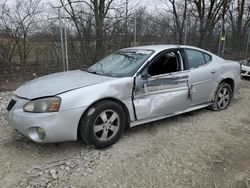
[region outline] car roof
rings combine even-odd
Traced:
[[[192,46],[182,45],[143,45],[145,46],[140,46],[125,48],[127,51],[127,49],[142,50],[152,50],[156,52],[161,52],[161,51],[173,48],[186,48],[198,50],[206,52],[208,51]]]

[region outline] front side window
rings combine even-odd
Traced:
[[[189,68],[191,69],[193,68],[197,68],[202,65],[206,64],[207,62],[202,52],[195,50],[188,50],[190,49],[186,50],[186,53],[189,64]]]
[[[170,51],[172,52],[168,52],[164,53],[159,57],[150,65],[149,65],[148,69],[148,73],[150,76],[154,76],[164,74],[171,73],[179,71],[181,71],[182,68],[181,63],[182,63],[181,58],[178,52],[176,51]]]
[[[101,75],[116,77],[124,77],[131,76],[136,73],[136,72],[148,58],[152,55],[153,51],[151,50],[121,50],[110,55],[101,60],[87,69],[87,73],[88,72]]]

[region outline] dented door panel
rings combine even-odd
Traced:
[[[181,72],[151,77],[144,81],[140,76],[136,78],[136,85],[134,93],[134,104],[137,117],[138,120],[160,116],[170,114],[188,108],[189,104],[189,89],[188,87],[189,71]]]
[[[190,83],[192,87],[191,91],[192,95],[192,100],[190,105],[193,106],[205,103],[211,101],[214,93],[217,87],[218,83],[219,71],[218,71],[214,73],[211,71],[215,70],[219,70],[216,63],[212,64],[212,63],[209,64],[199,68],[190,70],[191,71],[190,76]]]

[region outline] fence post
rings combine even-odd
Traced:
[[[135,11],[134,20],[134,46],[136,46],[137,40],[137,15],[135,14],[137,14]]]
[[[62,26],[62,22],[61,11],[59,7],[58,9],[58,13],[59,21],[60,33],[61,47],[61,51],[62,61],[63,67],[63,71],[65,71],[65,62],[64,47],[63,32]]]
[[[245,54],[245,59],[247,59],[248,50],[249,46],[250,34],[250,28],[249,30],[247,40],[247,42]]]
[[[185,27],[184,40],[184,45],[186,45],[187,41],[187,31],[188,27],[187,23],[188,25],[187,17],[186,15],[185,22]]]
[[[218,52],[217,54],[219,57],[221,48],[221,44],[222,30],[222,25],[220,31],[219,39]]]
[[[226,39],[227,35],[227,31],[225,30],[224,40],[223,43],[222,54],[222,58],[224,58],[225,50]]]
[[[68,46],[67,41],[67,30],[66,25],[64,25],[64,29],[65,43],[65,53],[66,67],[66,71],[69,71],[69,67],[68,56],[68,48],[67,44]]]

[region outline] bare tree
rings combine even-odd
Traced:
[[[250,28],[250,4],[248,5],[247,5],[245,0],[236,0],[238,1],[233,1],[233,2],[230,7],[229,12],[230,24],[232,29],[233,41],[234,49],[242,49],[243,43],[244,45],[244,40],[246,40],[247,32],[248,28]]]
[[[174,20],[174,33],[175,39],[177,44],[181,44],[183,43],[183,39],[185,23],[187,15],[187,6],[188,0],[181,1],[171,0],[165,0],[165,3],[168,4],[168,1],[171,5],[171,7],[170,12],[172,13]],[[183,12],[180,12],[181,11]]]
[[[9,33],[4,30],[2,30],[1,34],[0,32],[0,37],[3,38],[4,38],[4,40],[0,40],[0,62],[2,66],[8,66],[7,64],[13,63],[12,62],[12,61],[16,53],[15,54],[16,48],[16,44],[12,37],[9,34]]]
[[[27,0],[25,1],[17,0],[15,4],[13,5],[9,5],[6,1],[2,6],[2,10],[3,10],[0,17],[1,24],[4,29],[14,41],[15,42],[20,60],[21,63],[26,63],[28,56],[31,50],[31,47],[28,42],[28,36],[38,28],[38,24],[40,20],[39,14],[40,15],[42,11],[42,10],[40,6],[40,0]]]
[[[92,9],[94,13],[95,19],[96,37],[96,48],[95,59],[97,60],[101,58],[104,50],[104,20],[107,15],[107,14],[111,7],[113,0],[90,0],[93,6],[91,6]]]
[[[75,34],[69,34],[69,40],[70,38],[69,46],[70,44],[71,55],[77,57],[81,57],[81,61],[87,64],[91,62],[94,55],[92,48],[93,39],[92,34],[93,33],[92,28],[94,24],[93,21],[93,15],[90,11],[92,10],[86,8],[86,6],[85,1],[71,0],[60,0],[60,3],[62,7],[63,7],[67,14],[68,21],[72,23],[74,28],[76,29],[76,37]]]
[[[196,15],[199,20],[199,35],[198,46],[203,47],[205,42],[209,41],[215,27],[215,26],[222,17],[222,16],[225,11],[226,10],[222,8],[226,8],[229,6],[225,6],[225,2],[227,4],[230,2],[226,0],[206,0],[208,1],[202,0],[192,0],[192,1],[194,5],[193,7],[194,15]]]
[[[61,5],[63,6],[69,15],[71,20],[72,20],[77,30],[78,36],[81,41],[85,41],[87,42],[82,43],[81,43],[82,51],[85,55],[89,54],[86,50],[86,45],[87,49],[92,47],[87,45],[94,45],[89,41],[87,41],[86,40],[92,37],[92,27],[93,25],[95,29],[94,31],[95,35],[94,38],[95,44],[95,48],[94,59],[96,60],[100,59],[103,55],[104,47],[104,34],[105,32],[104,23],[108,13],[110,11],[113,0],[74,0],[76,1],[68,0],[65,2],[64,0],[60,0]],[[92,18],[94,18],[94,22],[92,22]]]

